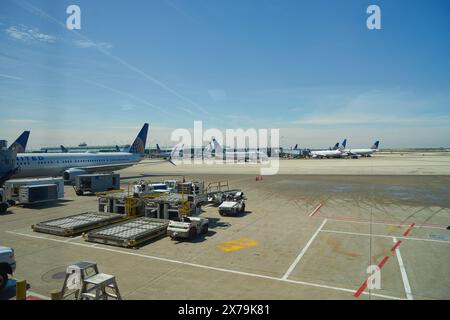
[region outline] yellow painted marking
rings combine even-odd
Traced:
[[[226,252],[229,252],[239,250],[250,247],[256,246],[259,243],[255,241],[247,238],[240,238],[242,239],[233,240],[222,243],[217,245],[217,249],[218,248]]]
[[[396,225],[394,226],[388,226],[388,233],[393,233],[399,230],[400,228],[400,227]]]

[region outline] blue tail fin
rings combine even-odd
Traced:
[[[159,148],[159,144],[156,144],[157,150],[159,154],[161,151],[160,146]]]
[[[14,143],[10,145],[11,146],[7,149],[17,152],[15,153],[24,153],[26,149],[26,148],[30,133],[30,131],[24,131],[17,139]]]
[[[297,150],[298,146],[298,144],[296,144],[294,148],[294,150]]]
[[[342,147],[345,148],[346,148],[347,139],[344,139],[342,143]]]
[[[138,135],[131,146],[130,145],[129,153],[137,153],[142,154],[145,152],[145,148],[148,130],[149,126],[148,123],[145,123]]]
[[[373,149],[377,150],[379,147],[379,142],[377,139],[377,141],[375,141],[374,145],[370,148]]]
[[[337,142],[332,149],[333,150],[337,150],[339,147],[339,142]]]
[[[69,152],[67,148],[66,148],[62,145],[60,145],[60,146],[62,153],[68,153]]]

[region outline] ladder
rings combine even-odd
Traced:
[[[65,279],[61,293],[62,299],[66,299],[73,294],[76,300],[106,300],[110,298],[121,300],[121,295],[116,281],[115,276],[103,273],[99,273],[96,262],[81,261],[67,267]]]
[[[99,273],[91,277],[84,279],[82,288],[79,297],[80,300],[107,300],[108,298],[112,298],[118,300],[122,300],[121,295],[114,276],[102,273]]]

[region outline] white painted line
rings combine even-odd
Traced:
[[[399,247],[397,247],[396,250],[395,250],[399,265],[402,278],[404,287],[405,289],[406,296],[408,300],[413,300],[411,289],[404,264],[400,253]],[[393,239],[394,243],[397,243],[397,239],[394,237]]]
[[[381,222],[361,221],[349,219],[342,219],[329,217],[325,217],[329,220],[341,222],[346,222],[360,224],[372,224],[390,226],[395,226],[399,227],[406,226],[410,226],[410,224],[402,224],[385,222]],[[447,227],[440,226],[420,225],[416,225],[415,228],[436,229],[443,230],[447,230]]]
[[[67,242],[64,240],[55,239],[39,236],[9,231],[5,231],[6,233],[33,238],[56,242],[68,245],[72,245],[85,247],[97,250],[100,250],[112,252],[144,258],[178,264],[199,268],[223,272],[265,279],[290,283],[319,288],[351,293],[354,294],[356,290],[308,282],[285,279],[269,276],[246,272],[203,265],[169,259],[132,252],[104,247],[96,247],[93,245],[76,242]],[[403,300],[405,299],[393,296],[371,293],[371,295],[386,299],[399,300]],[[363,292],[363,294],[369,295],[369,292]]]
[[[81,235],[79,236],[70,238],[64,241],[67,242],[72,242],[70,241],[75,240],[81,238],[82,236]]]
[[[361,233],[350,232],[333,230],[327,230],[321,230],[321,232],[323,232],[341,234],[355,235],[362,236],[376,237],[387,238],[395,238],[394,236],[384,235],[375,234]],[[400,236],[396,238],[402,239],[420,241],[433,242],[450,244],[450,241],[438,240],[420,238],[408,237],[404,237]]]
[[[325,224],[326,224],[327,220],[328,219],[325,219],[313,235],[305,246],[291,265],[282,278],[284,280],[286,280],[295,268],[304,255],[308,249]]]

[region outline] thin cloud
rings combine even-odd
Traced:
[[[78,40],[74,41],[74,43],[75,46],[81,48],[93,48],[110,49],[113,47],[112,44],[104,42],[96,42],[88,40]]]
[[[23,80],[22,78],[18,77],[5,74],[0,74],[0,77],[9,79],[18,80]]]
[[[5,30],[6,34],[12,39],[20,41],[27,43],[47,43],[51,44],[56,42],[57,38],[54,36],[40,32],[38,28],[26,26],[27,25],[20,25],[16,26],[11,26]]]
[[[126,103],[122,105],[121,108],[122,111],[129,111],[134,110],[134,106],[133,105],[129,103]]]
[[[322,115],[318,116],[304,117],[293,122],[296,124],[314,126],[342,126],[365,125],[397,125],[405,126],[418,125],[425,126],[430,125],[434,126],[443,125],[450,125],[450,117],[446,116],[427,116],[417,117],[395,116],[380,117],[378,114],[366,114],[362,115],[348,114],[336,114],[326,116]]]
[[[15,124],[32,124],[39,123],[43,122],[41,120],[31,119],[6,119],[2,121]]]
[[[145,72],[131,64],[119,57],[114,55],[110,52],[101,47],[97,46],[95,48],[102,53],[112,59],[121,64],[125,67],[134,72],[140,75],[156,85],[169,92],[173,95],[195,107],[200,111],[209,116],[212,116],[208,111],[198,104],[167,85],[161,81],[151,76]],[[60,21],[47,13],[41,9],[25,1],[25,2],[18,3],[19,5],[28,11],[38,16],[44,17],[48,20],[57,24],[61,27],[65,29],[66,28],[65,24]],[[86,41],[91,42],[91,40],[79,32],[73,30],[72,32],[82,40]]]
[[[172,1],[166,0],[164,2],[171,7],[180,14],[187,18],[189,20],[193,22],[198,21],[194,17],[185,10],[175,4]]]
[[[213,100],[218,101],[223,99],[226,98],[226,92],[222,89],[210,89],[212,90],[208,90],[208,92],[210,96]]]

